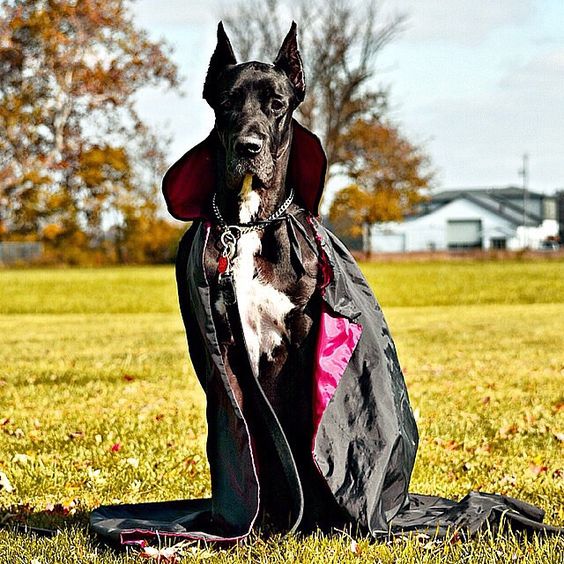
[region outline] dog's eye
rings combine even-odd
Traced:
[[[277,111],[279,111],[283,109],[284,108],[284,104],[281,100],[275,99],[274,98],[271,102],[271,106],[272,110]]]
[[[232,104],[231,100],[227,99],[224,99],[224,100],[220,102],[220,105],[223,110],[229,110],[232,108]]]

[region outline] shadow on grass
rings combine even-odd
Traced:
[[[42,510],[36,510],[28,504],[22,504],[0,508],[0,529],[11,531],[16,533],[32,535],[38,537],[55,537],[60,533],[72,528],[88,530],[90,511],[77,505],[74,502],[68,505],[60,504],[53,504]]]

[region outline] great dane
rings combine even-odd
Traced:
[[[232,276],[248,355],[254,372],[279,419],[294,455],[304,490],[306,509],[303,524],[317,524],[329,508],[319,501],[328,497],[319,491],[323,486],[311,459],[312,426],[311,399],[312,382],[302,377],[313,372],[304,368],[312,363],[315,334],[312,328],[318,307],[315,291],[318,281],[318,261],[313,230],[304,217],[301,222],[302,229],[289,231],[287,222],[275,220],[287,213],[299,218],[302,211],[286,181],[292,134],[292,114],[305,96],[304,73],[297,43],[295,23],[291,28],[272,64],[253,62],[238,64],[226,33],[221,23],[218,28],[218,43],[210,62],[203,93],[215,113],[215,126],[220,142],[216,156],[216,195],[213,206],[216,223],[205,256],[205,267],[208,280],[217,282],[211,286],[215,320],[225,365],[239,402],[250,421],[256,436],[265,523],[287,527],[283,476],[279,475],[270,459],[273,455],[270,437],[254,414],[253,406],[247,403],[232,365],[236,363],[243,345],[234,333],[228,319],[222,282],[225,271]],[[299,253],[292,253],[292,245],[298,244]],[[226,241],[225,225],[231,226]]]

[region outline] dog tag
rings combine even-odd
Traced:
[[[220,275],[223,275],[227,270],[229,263],[228,258],[225,256],[220,256],[218,262],[218,271]]]

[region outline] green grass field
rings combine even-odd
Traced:
[[[31,524],[61,527],[64,531],[54,539],[39,539],[0,528],[0,563],[119,563],[144,561],[134,554],[110,552],[89,536],[86,526],[89,510],[99,504],[206,496],[210,494],[205,455],[204,399],[188,361],[183,329],[177,309],[173,270],[169,267],[0,271],[0,470],[14,490],[0,489],[0,519],[8,513]],[[515,262],[430,262],[363,265],[364,270],[383,307],[396,342],[420,428],[421,442],[411,490],[459,498],[472,489],[508,494],[543,507],[549,524],[564,524],[564,261]],[[564,539],[501,539],[487,533],[470,543],[436,544],[409,539],[387,544],[357,537],[355,546],[346,534],[260,539],[227,551],[188,548],[182,561],[231,562],[473,562],[564,562]]]

